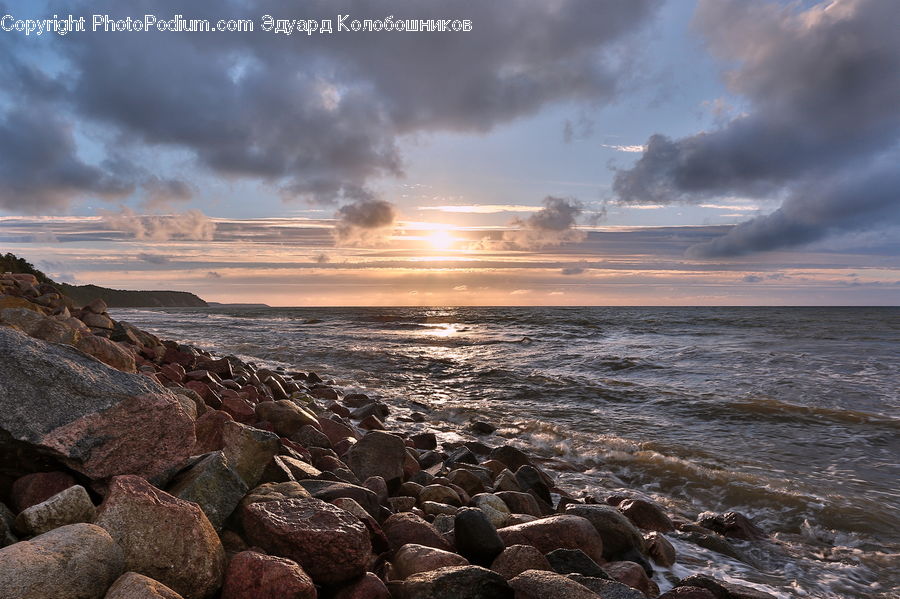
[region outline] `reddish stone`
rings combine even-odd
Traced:
[[[223,449],[223,429],[226,422],[234,421],[232,417],[229,413],[219,410],[212,410],[205,413],[197,419],[195,424],[196,442],[192,455],[198,455]]]
[[[221,584],[226,560],[223,546],[211,523],[197,504],[179,499],[154,487],[144,479],[137,476],[117,476],[112,479],[107,495],[99,509],[96,524],[105,529],[125,553],[125,568],[161,582],[188,599],[204,599],[212,596]]]
[[[171,380],[178,383],[183,383],[185,376],[185,369],[179,364],[167,364],[160,369],[160,373],[162,374]]]
[[[348,584],[335,593],[332,599],[391,599],[391,595],[388,589],[382,581],[373,573],[367,572],[365,576]]]
[[[17,513],[44,501],[66,489],[77,484],[73,477],[66,473],[56,471],[52,472],[41,472],[25,475],[14,482],[11,489],[11,504]]]
[[[205,383],[198,381],[188,381],[184,386],[198,393],[205,403],[209,406],[215,409],[221,409],[221,397],[215,392]]]
[[[634,562],[628,561],[619,561],[606,563],[603,568],[608,574],[616,580],[628,586],[636,589],[642,592],[646,597],[655,597],[660,593],[656,583],[650,580],[642,566]]]
[[[404,545],[411,543],[448,551],[454,550],[450,544],[433,525],[411,512],[404,512],[391,515],[382,524],[382,530],[387,538],[390,549],[394,552]]]
[[[261,502],[244,505],[241,509],[242,523],[249,542],[257,545],[270,553],[294,560],[319,584],[337,584],[364,574],[371,555],[371,544],[367,528],[358,518],[339,508],[318,499],[310,498]]]
[[[174,348],[167,348],[163,356],[163,361],[167,363],[176,363],[182,366],[186,369],[191,369],[195,361],[195,356],[190,353],[180,351]]]
[[[296,562],[288,559],[266,555],[252,551],[244,551],[235,555],[229,563],[225,576],[221,599],[316,599],[317,594],[313,581]]]
[[[376,415],[370,415],[365,418],[359,423],[359,427],[368,430],[379,430],[381,431],[386,430],[384,424],[380,421]]]
[[[255,406],[239,393],[227,388],[221,395],[222,406],[221,409],[231,415],[235,421],[247,424],[252,424],[256,419],[256,411]]]
[[[334,445],[344,438],[356,438],[355,431],[347,425],[326,417],[322,417],[318,419],[322,431],[328,438],[330,442]]]
[[[328,410],[333,412],[345,418],[350,418],[351,412],[348,408],[340,404],[337,403],[333,403],[327,407]]]
[[[638,528],[660,532],[670,532],[674,531],[674,526],[671,520],[661,507],[649,501],[638,499],[626,499],[618,504],[618,509],[630,519]]]
[[[250,385],[246,385],[242,387],[241,386],[240,391],[247,394],[248,401],[250,401],[255,404],[265,399],[254,386]]]
[[[127,572],[121,576],[114,582],[105,595],[103,599],[183,599],[182,596],[163,584],[150,578],[134,572]]]
[[[557,515],[500,529],[498,533],[506,546],[519,544],[536,546],[544,555],[556,549],[580,549],[597,563],[603,563],[602,540],[598,532],[590,522],[582,517],[567,515]]]

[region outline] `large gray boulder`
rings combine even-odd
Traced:
[[[41,464],[59,462],[95,480],[126,473],[152,478],[168,470],[188,457],[195,442],[193,422],[174,395],[146,376],[126,373],[114,369],[72,347],[39,341],[11,328],[0,326],[0,453],[5,457],[0,463],[0,477],[14,477],[37,470]]]

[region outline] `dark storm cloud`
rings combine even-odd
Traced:
[[[41,70],[29,56],[29,39],[0,57],[4,74],[13,73],[9,90],[21,89],[55,103],[41,108],[41,115],[58,114],[73,122],[86,118],[112,131],[115,154],[147,145],[188,151],[203,166],[222,175],[253,178],[276,185],[286,197],[325,202],[373,199],[366,183],[375,177],[402,175],[399,135],[443,130],[484,132],[557,101],[607,101],[615,96],[619,80],[628,74],[626,38],[651,16],[660,0],[607,1],[567,0],[556,2],[419,2],[399,5],[394,1],[223,2],[87,2],[51,5],[62,14],[108,13],[112,17],[183,14],[187,18],[253,18],[257,30],[248,34],[85,33],[51,41],[66,64],[65,76],[54,77]],[[346,13],[353,18],[471,19],[474,31],[463,33],[346,33],[283,36],[260,31],[260,18],[267,13],[282,19],[333,18]],[[39,197],[42,209],[61,205],[72,195],[121,193],[127,188],[111,185],[102,166],[76,164],[65,170],[69,177],[45,190],[39,177],[22,178],[21,186],[33,185],[24,195],[4,193],[4,208],[26,209]],[[10,174],[4,171],[1,185],[11,187]],[[68,151],[64,158],[75,161],[75,151]]]
[[[544,207],[525,219],[516,219],[513,223],[516,229],[508,231],[503,234],[503,240],[513,247],[524,249],[537,249],[556,246],[569,242],[577,242],[585,239],[587,234],[574,228],[577,223],[577,219],[582,213],[584,209],[583,204],[576,199],[549,196],[543,200]]]
[[[896,2],[892,0],[843,0],[817,5],[801,13],[794,4],[787,6],[719,0],[702,0],[695,21],[713,53],[736,67],[725,75],[731,91],[747,99],[750,110],[714,130],[679,139],[652,135],[642,156],[632,168],[615,173],[614,190],[620,202],[659,204],[700,201],[715,196],[745,195],[786,199],[780,210],[737,227],[727,238],[694,249],[694,256],[730,255],[787,246],[819,239],[831,230],[879,224],[888,205],[898,202],[878,180],[867,181],[854,174],[881,159],[900,141],[900,35],[896,35]],[[843,194],[816,184],[824,178]]]
[[[357,200],[338,209],[336,214],[337,222],[334,229],[334,234],[338,243],[348,245],[365,245],[378,244],[390,235],[397,220],[397,211],[393,204],[382,200]]]

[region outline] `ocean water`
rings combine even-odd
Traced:
[[[725,557],[672,535],[680,562],[670,571],[658,571],[656,579],[664,590],[674,578],[695,571],[755,586],[781,597],[900,597],[900,309],[894,308],[258,308],[114,310],[114,316],[163,336],[262,363],[317,371],[347,387],[383,397],[398,414],[429,407],[429,422],[413,426],[437,431],[446,439],[467,438],[465,423],[476,416],[500,427],[492,443],[511,442],[542,456],[564,487],[602,499],[618,489],[636,490],[692,518],[704,510],[743,512],[772,536],[770,542],[733,542],[741,559]]]

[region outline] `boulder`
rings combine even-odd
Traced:
[[[483,511],[492,525],[496,528],[500,528],[506,525],[511,513],[509,508],[504,501],[495,495],[487,493],[481,493],[472,497],[472,502],[474,506]]]
[[[15,529],[23,535],[39,535],[59,527],[77,523],[92,522],[96,514],[96,510],[85,488],[79,485],[75,485],[64,490],[41,503],[32,506],[19,513],[15,521]]]
[[[371,544],[367,528],[357,517],[335,506],[314,498],[258,502],[243,506],[241,515],[244,530],[249,541],[273,554],[295,560],[318,584],[336,584],[363,575],[371,555]]]
[[[522,514],[526,514],[537,517],[542,516],[540,507],[535,497],[527,493],[516,491],[501,491],[494,494],[505,502],[512,513]]]
[[[116,580],[106,593],[104,599],[183,599],[181,595],[160,582],[134,572],[127,572]]]
[[[435,527],[417,515],[410,512],[402,512],[390,516],[382,524],[382,529],[388,541],[391,550],[396,551],[404,545],[411,543],[448,551],[452,551],[452,547]]]
[[[75,344],[78,349],[96,358],[100,361],[112,367],[122,371],[131,373],[136,372],[136,368],[134,355],[124,349],[116,342],[104,337],[96,335],[82,335]]]
[[[401,437],[380,431],[371,431],[349,449],[346,456],[346,461],[349,467],[360,480],[364,480],[372,476],[380,476],[391,486],[396,487],[401,481],[403,474],[403,465],[406,453],[405,443]]]
[[[223,529],[226,519],[230,516],[249,489],[247,484],[231,465],[222,450],[209,454],[186,470],[178,474],[167,488],[168,493],[175,497],[198,504],[217,531]]]
[[[669,532],[674,531],[674,526],[670,518],[661,507],[654,503],[643,499],[627,499],[618,504],[618,509],[639,528],[643,530],[650,530],[660,532]]]
[[[711,512],[702,512],[698,518],[698,524],[723,536],[745,540],[757,540],[766,538],[767,535],[748,518],[742,514],[731,511],[723,514],[718,514]]]
[[[532,465],[530,457],[519,449],[509,445],[505,445],[496,448],[490,452],[490,459],[499,461],[505,465],[512,472],[514,472],[524,465]]]
[[[328,502],[340,497],[347,497],[353,499],[363,507],[376,520],[382,520],[381,507],[376,493],[364,487],[345,482],[305,479],[297,482],[310,493],[312,497]]]
[[[234,421],[231,415],[226,412],[219,410],[210,410],[198,417],[195,423],[195,430],[196,442],[191,455],[199,455],[223,449],[224,443],[223,438],[225,423]]]
[[[127,570],[143,574],[170,587],[187,599],[203,599],[213,595],[221,583],[225,566],[225,553],[219,538],[209,520],[197,504],[178,499],[152,486],[145,480],[136,476],[117,476],[112,479],[106,496],[98,511],[97,524],[106,530],[124,551]]]
[[[393,573],[397,579],[405,579],[412,575],[451,566],[466,566],[470,563],[463,557],[455,553],[417,544],[407,544],[397,550],[392,561]]]
[[[704,588],[691,586],[684,586],[682,587],[676,587],[659,596],[658,599],[717,599],[717,597],[710,591]]]
[[[676,562],[676,552],[673,546],[663,534],[654,531],[647,533],[644,537],[644,543],[648,554],[656,564],[667,568],[670,567]]]
[[[625,561],[620,561],[616,562],[610,562],[604,565],[604,570],[614,579],[621,583],[638,590],[648,597],[655,597],[659,594],[659,590],[656,584],[647,575],[643,567],[635,562]]]
[[[0,502],[0,548],[16,543],[18,540],[12,531],[15,519],[15,514],[4,504]]]
[[[11,491],[11,504],[14,509],[19,512],[44,501],[77,483],[72,476],[63,472],[53,471],[51,472],[39,472],[25,475],[19,478],[13,483]]]
[[[543,553],[535,547],[528,545],[511,545],[505,549],[494,561],[491,566],[492,570],[509,580],[527,570],[537,570],[552,571],[552,567]]]
[[[619,582],[603,578],[591,577],[585,576],[578,574],[569,574],[567,577],[586,587],[604,599],[648,599],[643,593]]]
[[[514,599],[514,591],[502,577],[496,573],[478,566],[451,566],[410,576],[400,587],[397,593],[391,593],[402,599]]]
[[[596,562],[600,563],[603,559],[603,543],[600,536],[588,520],[574,515],[559,515],[507,527],[499,530],[498,534],[507,546],[515,544],[533,545],[545,554],[559,548],[580,549]]]
[[[592,505],[573,504],[566,507],[565,513],[576,516],[582,517],[590,521],[603,540],[603,557],[608,560],[619,559],[625,554],[631,551],[643,552],[644,542],[640,532],[632,522],[614,507],[605,505]]]
[[[497,556],[505,549],[505,545],[484,512],[477,508],[463,508],[456,514],[454,524],[454,540],[458,551],[471,562],[477,565],[489,567]]]
[[[310,493],[295,481],[275,483],[266,483],[259,486],[247,493],[240,503],[240,508],[255,503],[271,501],[278,501],[288,499],[302,499],[311,497]]]
[[[69,346],[50,344],[32,339],[13,329],[0,326],[0,454],[4,455],[0,475],[20,474],[38,469],[37,465],[50,460],[57,460],[93,479],[129,473],[152,478],[180,463],[189,455],[195,442],[193,421],[184,411],[176,397],[146,376],[124,373],[109,367]]]
[[[123,571],[124,559],[122,550],[104,529],[91,524],[78,523],[61,527],[27,541],[16,543],[0,550],[0,599],[102,599],[107,589]]]
[[[289,559],[267,555],[253,551],[244,551],[235,555],[228,564],[220,599],[316,599],[317,592],[312,580],[297,563]]]
[[[460,507],[462,504],[459,494],[451,488],[447,486],[439,484],[433,484],[424,487],[420,492],[418,496],[418,502],[420,506],[426,502],[435,502]]]
[[[545,599],[549,598],[558,599],[597,599],[597,595],[586,587],[562,575],[552,572],[537,570],[526,570],[509,581],[509,585],[514,589],[516,599]]]
[[[257,404],[255,409],[257,419],[271,423],[279,436],[288,437],[298,432],[303,426],[310,425],[318,427],[318,420],[308,411],[300,408],[293,402],[289,400],[279,400],[277,401],[265,401]]]
[[[355,580],[344,586],[334,594],[332,599],[391,599],[391,595],[388,589],[382,581],[374,573],[368,572],[362,578]]]
[[[607,573],[592,559],[579,549],[557,549],[547,554],[546,557],[552,568],[556,572],[563,575],[574,574],[597,578],[611,579]]]
[[[718,599],[774,599],[773,595],[758,590],[750,587],[719,581],[708,576],[700,574],[695,574],[682,579],[676,584],[676,588],[685,587],[695,587],[704,589],[709,591]]]
[[[222,426],[222,440],[224,453],[230,466],[245,484],[249,488],[255,487],[259,482],[263,472],[270,461],[279,451],[281,447],[279,438],[276,434],[239,423],[225,421]]]

